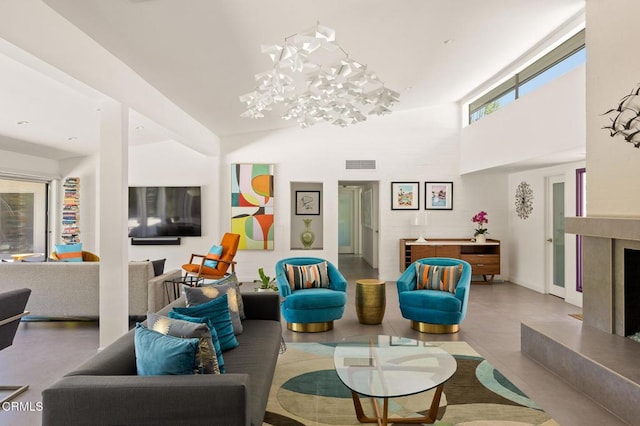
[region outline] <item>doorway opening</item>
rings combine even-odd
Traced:
[[[379,185],[377,181],[339,181],[338,224],[338,253],[341,259],[350,259],[350,263],[356,264],[360,263],[362,267],[375,269],[377,275],[378,261],[378,248],[379,242],[378,221],[379,213],[378,209],[379,191]]]

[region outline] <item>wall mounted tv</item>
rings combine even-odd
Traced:
[[[201,188],[196,186],[190,187],[129,187],[128,231],[129,237],[142,238],[201,236]]]

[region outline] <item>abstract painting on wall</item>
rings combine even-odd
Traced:
[[[274,181],[273,164],[232,164],[231,195],[231,232],[241,235],[239,249],[246,250],[273,250],[274,244],[273,226],[274,222],[274,202],[273,195]]]

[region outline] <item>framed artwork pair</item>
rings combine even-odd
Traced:
[[[391,210],[420,210],[420,199],[419,182],[391,182]],[[425,201],[424,208],[427,210],[453,210],[453,182],[425,182],[424,192],[425,196]]]

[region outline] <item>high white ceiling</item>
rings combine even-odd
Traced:
[[[259,121],[239,117],[245,109],[237,97],[254,89],[254,75],[269,68],[269,59],[260,52],[260,45],[282,42],[285,37],[309,28],[318,22],[335,29],[338,41],[351,57],[368,65],[389,87],[402,93],[397,110],[458,101],[515,61],[584,9],[584,0],[236,0],[42,0],[49,6],[117,57],[187,113],[219,137],[296,125],[279,119],[276,113]],[[33,143],[56,150],[59,158],[86,153],[97,148],[94,144],[75,144],[77,140],[97,139],[99,118],[96,109],[105,96],[95,91],[64,82],[13,58],[3,56],[0,48],[0,148],[26,151]],[[171,134],[138,114],[132,118],[131,143],[143,143],[172,138]],[[17,125],[19,120],[30,124]]]

